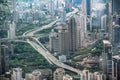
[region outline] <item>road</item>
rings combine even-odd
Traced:
[[[51,53],[39,42],[37,38],[33,37],[32,38],[32,40],[28,39],[27,40],[28,43],[37,51],[46,58],[49,63],[54,64],[58,66],[66,69],[74,72],[78,74],[82,73],[81,72],[81,71],[77,69],[65,64],[61,62],[55,57],[51,54],[53,53]],[[58,20],[56,20],[49,24],[41,27],[39,28],[33,29],[28,31],[23,34],[23,36],[30,36],[34,36],[34,33],[38,32],[38,31],[52,27],[56,22],[60,20],[59,18]],[[69,13],[66,15],[67,19],[77,12],[78,12],[78,10],[74,8],[74,11],[70,13]]]

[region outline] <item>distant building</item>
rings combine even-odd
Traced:
[[[60,55],[59,57],[59,61],[64,62],[66,62],[66,55]]]
[[[64,9],[61,13],[61,17],[60,18],[61,22],[65,22],[66,20],[66,11]]]
[[[52,70],[48,69],[38,69],[36,70],[35,70],[31,73],[27,73],[25,77],[26,80],[47,80],[51,78],[52,74]]]
[[[9,27],[8,34],[8,38],[12,39],[15,38],[15,29],[16,25],[14,21],[12,22],[13,23],[9,22]]]
[[[119,14],[117,13],[120,13],[120,4],[119,6],[120,0],[112,0],[112,11],[113,15],[115,13]]]
[[[94,80],[104,80],[103,77],[103,75],[98,72],[94,72],[93,74],[94,78]]]
[[[70,48],[70,51],[73,52],[77,50],[78,49],[77,44],[77,26],[75,17],[71,17],[68,23],[68,27],[69,37],[70,44],[69,42],[70,46],[69,44]]]
[[[67,74],[63,76],[63,80],[73,80],[73,78],[69,75]]]
[[[58,41],[58,37],[56,32],[54,32],[53,28],[50,34],[49,33],[49,38],[50,50],[51,52],[58,53],[59,46]]]
[[[103,46],[102,59],[103,72],[103,76],[104,74],[106,78],[105,80],[111,80],[112,76],[111,78],[112,74],[112,47],[111,43],[107,40],[103,40]]]
[[[54,13],[55,8],[53,7],[55,7],[54,0],[50,0],[50,13],[53,17]]]
[[[113,25],[112,30],[112,40],[113,46],[115,46],[118,45],[116,46],[120,45],[120,26],[118,25]]]
[[[8,46],[4,45],[1,45],[0,43],[0,78],[2,75],[6,75],[4,74],[9,70],[8,66],[9,68],[8,58],[7,53],[8,55]]]
[[[12,76],[12,80],[23,80],[22,75],[22,69],[20,68],[13,68],[12,73],[13,73]]]
[[[55,70],[57,71],[54,72],[54,79],[52,80],[63,80],[63,76],[65,75],[65,72],[63,68],[59,68]]]
[[[69,43],[68,30],[66,23],[62,23],[58,24],[58,40],[59,50],[59,54],[68,55],[69,55]]]
[[[102,17],[101,15],[101,30],[102,30],[106,31],[107,29],[107,15],[103,15]]]
[[[112,80],[119,80],[120,78],[120,55],[115,55],[117,56],[113,56],[113,65],[112,70],[113,68],[112,73]]]
[[[72,11],[72,0],[65,0],[65,9],[67,13]]]

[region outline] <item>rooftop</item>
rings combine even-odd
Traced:
[[[120,55],[117,55],[112,57],[115,59],[116,59],[120,60]]]
[[[103,44],[111,44],[110,41],[107,40],[103,40]]]

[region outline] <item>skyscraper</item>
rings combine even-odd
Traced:
[[[8,34],[8,38],[12,39],[15,38],[15,26],[16,26],[14,22],[15,21],[11,22],[13,23],[9,22],[9,27]]]
[[[69,37],[70,44],[69,42],[70,46],[70,51],[72,52],[76,51],[78,47],[77,46],[77,27],[75,17],[73,17],[75,16],[71,17],[68,23],[68,27]]]
[[[101,29],[106,31],[107,29],[107,15],[103,15],[102,17],[101,15]]]
[[[65,9],[67,13],[72,11],[72,0],[65,0]]]
[[[59,24],[58,25],[58,29],[59,27],[58,32],[58,41],[59,49],[59,53],[65,55],[69,55],[69,43],[68,30],[67,26],[68,27],[66,24],[67,23],[61,23]]]
[[[120,43],[120,26],[118,25],[113,25],[112,32],[112,42],[114,46],[119,45]]]
[[[105,75],[106,79],[104,80],[111,80],[112,78],[112,47],[111,43],[107,40],[103,40],[103,46],[102,59],[103,73]]]
[[[117,56],[113,56],[113,65],[112,70],[113,68],[112,73],[112,80],[119,80],[120,78],[120,55],[115,55]]]
[[[112,11],[113,15],[115,13],[120,13],[120,0],[112,0]]]
[[[1,75],[5,75],[5,73],[8,69],[8,61],[7,63],[8,59],[7,55],[8,53],[8,47],[4,45],[0,45],[0,49],[1,47],[0,52],[1,50],[0,55],[0,77],[1,79]]]
[[[54,1],[52,0],[50,0],[50,13],[53,17],[54,13]]]
[[[58,41],[57,33],[53,31],[55,30],[53,29],[50,34],[49,37],[50,49],[51,52],[58,53],[59,46]]]
[[[86,10],[87,8],[86,12],[87,10],[87,15],[90,15],[91,13],[91,0],[86,0]]]

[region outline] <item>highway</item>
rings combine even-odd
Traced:
[[[37,40],[39,39],[34,37],[34,33],[38,32],[38,31],[52,27],[56,22],[60,20],[61,19],[58,19],[49,24],[41,27],[39,28],[33,29],[28,31],[23,34],[23,36],[33,36],[32,39],[32,40],[28,38],[27,41],[35,50],[39,52],[39,54],[40,54],[45,57],[47,61],[51,64],[54,64],[65,69],[72,71],[78,74],[81,74],[81,71],[77,69],[65,64],[61,62],[55,57],[51,54],[53,53],[51,53]],[[71,17],[71,16],[77,12],[78,12],[78,10],[74,8],[74,11],[69,13],[66,15],[67,19]]]

